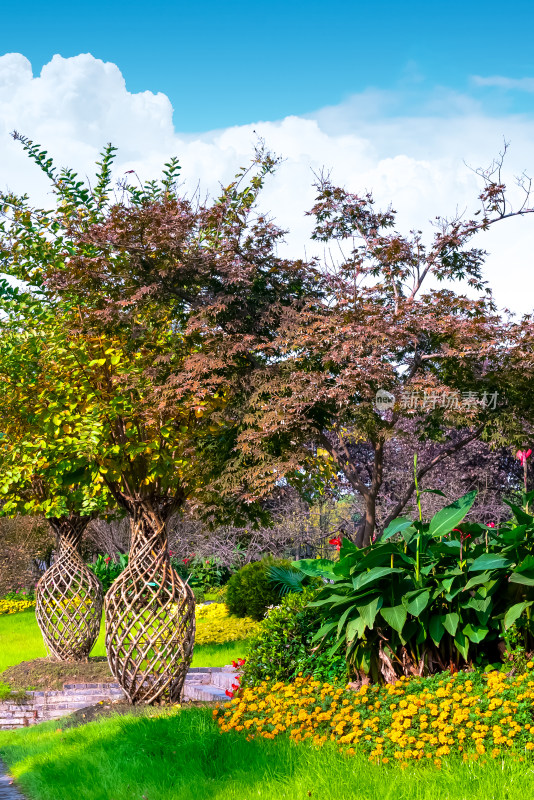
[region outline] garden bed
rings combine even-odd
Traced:
[[[494,670],[485,674],[477,670],[410,680],[402,678],[394,684],[383,686],[362,685],[356,692],[343,685],[333,685],[302,677],[293,683],[267,682],[243,690],[223,709],[213,711],[223,733],[234,730],[247,736],[273,739],[286,735],[296,742],[309,741],[318,747],[333,741],[347,755],[362,754],[372,762],[380,764],[397,761],[405,765],[411,761],[431,760],[439,767],[443,758],[454,752],[468,760],[530,757],[534,747],[534,663],[529,661],[527,673],[510,675]]]
[[[106,657],[92,657],[86,662],[55,662],[43,657],[29,661],[24,661],[14,666],[9,667],[0,674],[0,682],[9,685],[12,689],[19,690],[35,689],[40,690],[61,690],[64,684],[89,683],[102,683],[115,682],[115,678],[111,675]]]

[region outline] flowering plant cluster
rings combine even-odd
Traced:
[[[91,569],[102,585],[105,594],[116,579],[126,567],[128,563],[128,554],[120,554],[115,560],[109,555],[104,556],[99,554],[97,560],[86,565]]]
[[[226,696],[233,699],[236,694],[241,688],[241,674],[238,674],[235,679],[231,686],[231,689],[225,691]],[[239,659],[236,661],[232,661],[232,666],[236,669],[240,669],[246,664],[246,659]]]
[[[258,627],[258,623],[249,617],[239,618],[231,615],[225,605],[221,603],[210,603],[208,604],[197,604],[196,609],[196,634],[195,638],[196,644],[221,644],[227,642],[247,639],[255,633]]]
[[[23,589],[5,594],[0,600],[0,615],[10,614],[15,613],[35,607],[35,599],[34,592]]]
[[[209,591],[225,584],[228,580],[231,574],[231,570],[215,555],[207,558],[199,556],[192,552],[188,557],[180,558],[175,557],[172,551],[170,551],[171,561],[173,567],[184,580],[186,580],[195,592],[202,591]]]
[[[299,676],[294,683],[263,682],[252,688],[244,688],[224,707],[213,712],[222,732],[233,730],[245,733],[249,739],[257,736],[272,739],[279,735],[289,735],[294,742],[308,740],[318,747],[331,741],[349,755],[363,751],[373,763],[400,762],[401,766],[414,761],[432,760],[439,767],[442,758],[453,751],[463,753],[464,759],[499,758],[506,752],[521,758],[534,749],[534,727],[532,713],[534,694],[534,663],[529,661],[526,673],[512,677],[497,671],[487,673],[467,672],[409,680],[404,677],[386,686],[364,685],[357,691]]]
[[[333,580],[326,582],[310,605],[319,610],[323,624],[315,636],[316,643],[325,646],[334,638],[330,653],[345,652],[351,673],[356,676],[366,674],[373,681],[390,682],[401,675],[438,673],[447,669],[452,662],[455,668],[495,663],[499,657],[501,643],[513,625],[520,631],[523,648],[527,651],[534,649],[534,516],[525,509],[534,498],[534,492],[525,495],[525,508],[509,503],[514,518],[498,527],[464,521],[477,495],[473,490],[442,509],[428,522],[406,518],[394,519],[379,539],[366,548],[359,548],[347,539],[342,540],[339,559],[332,568]]]

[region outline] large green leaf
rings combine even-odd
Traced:
[[[404,563],[410,563],[411,559],[400,550],[396,544],[390,542],[384,543],[378,542],[367,552],[361,560],[353,565],[351,572],[354,574],[364,570],[371,569],[378,566],[390,566],[392,554],[395,560],[399,559]]]
[[[442,509],[430,520],[429,533],[436,537],[445,535],[451,531],[462,521],[472,506],[477,495],[476,490],[469,492],[451,504]]]
[[[314,642],[321,639],[329,633],[335,628],[336,628],[338,623],[336,621],[332,622],[329,622],[323,625],[316,633],[311,640]]]
[[[490,580],[492,574],[488,571],[486,571],[481,574],[472,577],[467,583],[464,588],[464,591],[467,591],[474,587],[485,583]]]
[[[459,615],[455,612],[451,612],[442,617],[444,627],[448,631],[451,636],[455,636],[458,627],[459,621]]]
[[[351,605],[344,611],[339,620],[337,627],[337,636],[339,637],[342,630],[350,613],[354,611],[354,606]]]
[[[383,602],[383,599],[381,595],[376,595],[372,600],[365,604],[356,606],[358,611],[365,624],[369,629],[373,628],[376,616]]]
[[[366,622],[361,616],[350,621],[347,626],[346,631],[346,641],[351,642],[355,639],[360,639],[364,634],[366,626]]]
[[[355,590],[358,590],[369,584],[373,583],[388,575],[396,573],[403,573],[404,570],[397,568],[393,568],[389,567],[375,567],[366,572],[365,572],[353,577],[353,585]]]
[[[504,627],[507,629],[511,627],[522,614],[526,609],[532,605],[532,601],[526,601],[519,603],[515,604],[508,609],[505,614],[504,619]]]
[[[470,572],[474,572],[481,571],[499,569],[506,569],[514,563],[502,555],[490,553],[484,553],[474,560],[469,569]]]
[[[468,658],[469,644],[469,640],[463,632],[462,630],[457,630],[454,640],[455,645],[466,661]]]
[[[534,518],[520,507],[506,500],[503,501],[512,509],[516,518],[520,524],[530,525],[534,522]]]
[[[429,633],[434,643],[439,646],[442,637],[445,631],[443,620],[441,615],[433,615],[430,619],[428,629],[429,629]]]
[[[513,572],[509,579],[510,583],[528,586],[534,586],[534,579],[525,574]]]
[[[427,590],[416,590],[416,591],[408,593],[403,598],[402,602],[408,612],[415,617],[419,616],[426,607],[430,599],[430,592]]]
[[[332,560],[326,559],[304,559],[292,562],[292,566],[299,570],[309,577],[314,577],[325,578],[329,580],[335,579],[335,575],[333,571],[334,563]]]
[[[383,542],[390,538],[396,534],[399,533],[412,526],[412,520],[407,518],[400,517],[393,520],[389,524],[384,531],[379,540]]]
[[[469,623],[462,629],[464,633],[472,643],[477,644],[481,642],[486,636],[489,631],[488,627],[482,625],[478,625],[474,623]]]
[[[402,631],[407,618],[407,610],[401,603],[400,605],[389,607],[383,607],[380,609],[380,613],[388,625],[389,625],[400,634]]]

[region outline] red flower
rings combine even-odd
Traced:
[[[228,696],[231,700],[234,696],[234,692],[230,691],[231,690],[226,690],[225,692],[226,696]]]
[[[518,450],[516,454],[516,456],[520,461],[521,465],[524,466],[526,462],[526,460],[530,457],[532,453],[532,449],[529,449],[525,451]]]
[[[495,528],[495,523],[493,522],[489,523],[488,523],[487,527],[491,528]]]
[[[109,556],[108,555],[105,559],[106,566],[111,561],[111,557]]]
[[[329,544],[335,546],[338,551],[340,550],[342,543],[342,538],[340,535],[329,540]]]
[[[173,555],[173,551],[171,550],[169,550],[169,556],[172,557]]]
[[[188,558],[184,558],[182,559],[184,564],[187,564],[188,563],[190,559]]]
[[[471,534],[464,533],[461,529],[455,528],[454,527],[453,532],[457,532],[460,534],[460,538],[461,542],[465,541],[466,539],[471,538]]]

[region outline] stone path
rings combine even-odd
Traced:
[[[0,759],[0,800],[24,800],[24,798],[16,787],[12,784],[12,780],[7,774],[5,765]]]
[[[28,691],[24,702],[11,700],[9,697],[0,702],[0,729],[12,729],[35,724],[47,720],[60,718],[70,713],[103,702],[107,703],[123,700],[125,696],[117,683],[77,683],[64,685],[62,690],[36,691]],[[224,702],[228,700],[226,690],[231,691],[238,674],[232,666],[221,668],[193,668],[188,671],[184,687],[183,702]]]

